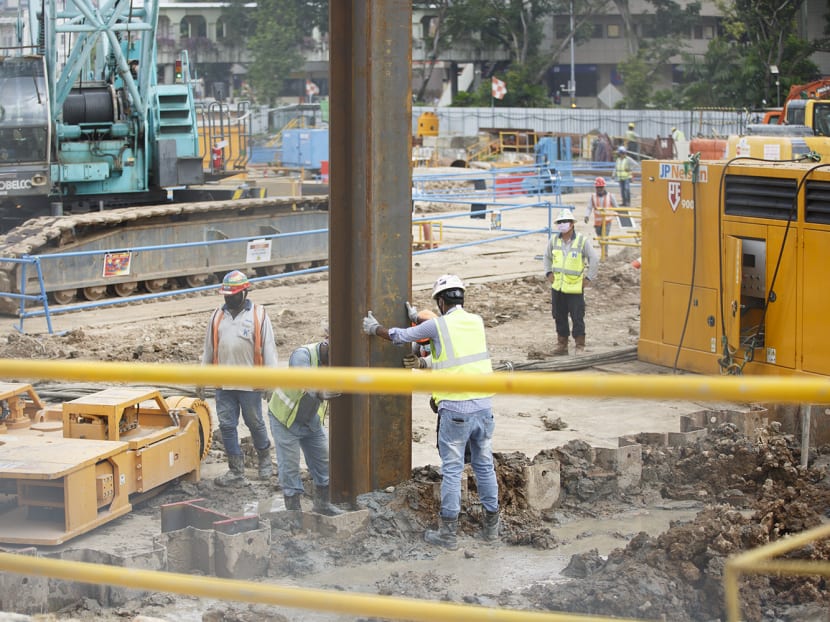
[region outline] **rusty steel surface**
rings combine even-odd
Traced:
[[[329,308],[332,342],[331,365],[361,367],[400,367],[404,351],[383,340],[363,335],[360,322],[369,309],[387,326],[408,326],[404,305],[411,291],[411,179],[410,170],[411,116],[411,3],[407,0],[346,1],[330,3],[331,58],[330,69],[330,253]],[[333,501],[353,501],[357,495],[407,479],[411,470],[411,400],[410,396],[346,395],[331,402],[331,492]]]

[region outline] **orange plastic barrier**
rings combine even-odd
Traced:
[[[696,138],[691,140],[689,150],[690,154],[700,153],[701,159],[706,160],[720,160],[724,159],[726,151],[727,143],[727,139],[712,139]]]

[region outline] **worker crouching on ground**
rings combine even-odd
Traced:
[[[277,355],[272,324],[263,307],[248,300],[249,281],[245,273],[235,270],[225,275],[219,293],[224,296],[225,304],[214,312],[207,329],[202,360],[202,365],[264,366],[277,367]],[[237,428],[240,413],[251,434],[258,460],[258,478],[267,480],[272,474],[270,443],[262,411],[263,391],[241,388],[222,387],[215,392],[216,409],[219,426],[230,470],[213,481],[220,486],[229,486],[245,482],[244,459],[239,441]]]
[[[438,444],[442,467],[440,526],[438,530],[427,530],[424,537],[427,542],[454,550],[458,548],[457,533],[461,501],[461,477],[464,466],[464,451],[468,440],[471,447],[471,462],[481,502],[485,510],[482,535],[488,541],[497,540],[499,530],[498,487],[493,460],[492,441],[495,424],[492,409],[492,393],[439,391],[431,396],[437,406],[440,423]],[[492,366],[486,343],[484,324],[481,317],[463,310],[465,287],[460,278],[454,275],[444,275],[435,282],[431,296],[436,302],[440,316],[408,328],[383,328],[370,311],[363,321],[363,331],[401,345],[426,338],[430,341],[432,370],[453,374],[472,373],[492,373]],[[406,307],[410,320],[417,323],[417,310],[407,302]]]
[[[276,388],[273,393],[269,405],[271,430],[276,446],[279,482],[283,491],[286,510],[301,511],[301,500],[304,488],[300,473],[300,451],[302,451],[314,483],[314,496],[313,511],[324,515],[333,516],[343,514],[342,510],[329,502],[329,440],[324,425],[328,409],[328,400],[341,394],[322,391]],[[322,341],[302,346],[293,351],[289,359],[289,367],[310,368],[329,365],[329,342],[327,338]]]
[[[575,219],[571,210],[565,208],[560,211],[555,222],[557,230],[551,237],[544,251],[544,267],[547,280],[551,283],[551,295],[552,313],[558,337],[558,342],[553,355],[568,355],[569,338],[572,333],[576,345],[574,350],[578,354],[584,352],[586,335],[584,317],[585,311],[584,286],[595,279],[598,271],[598,260],[596,252],[585,236],[575,231]],[[569,321],[569,316],[572,323],[572,331]]]

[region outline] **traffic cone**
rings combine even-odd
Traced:
[[[634,260],[631,262],[631,266],[635,268],[636,269],[640,269],[641,267],[641,257],[638,257],[638,258]]]

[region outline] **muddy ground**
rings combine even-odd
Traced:
[[[820,524],[830,517],[829,448],[812,452],[809,468],[800,468],[799,441],[773,426],[760,442],[742,437],[732,425],[724,424],[695,446],[672,448],[643,444],[643,480],[637,488],[620,493],[593,465],[590,445],[576,430],[573,420],[552,406],[529,411],[518,402],[514,408],[502,404],[497,412],[496,448],[503,527],[499,543],[487,545],[477,537],[480,510],[473,495],[461,518],[462,548],[451,553],[423,544],[423,530],[434,525],[438,509],[431,489],[440,476],[429,417],[413,425],[414,442],[432,461],[413,464],[412,478],[391,489],[359,496],[356,505],[370,509],[370,529],[343,540],[302,531],[282,522],[274,525],[270,567],[263,581],[337,590],[358,589],[375,593],[531,610],[576,612],[651,620],[704,621],[725,620],[722,575],[727,557]],[[82,319],[80,313],[59,320],[68,332],[62,335],[24,334],[8,328],[0,337],[0,357],[196,363],[201,354],[205,323],[215,299],[202,296],[175,302],[117,308]],[[456,264],[469,283],[467,308],[484,316],[494,362],[550,361],[555,339],[537,239],[534,246],[511,250],[522,258],[491,267],[490,250],[467,254]],[[636,345],[639,328],[639,272],[629,265],[636,251],[617,252],[603,265],[598,282],[588,293],[588,352],[610,352]],[[103,620],[130,619],[141,614],[168,620],[325,620],[306,612],[235,603],[208,602],[155,593],[113,610],[88,599],[55,615],[53,619]],[[319,337],[321,320],[326,316],[326,276],[308,276],[257,289],[251,296],[265,303],[274,322],[280,358],[285,362],[291,348]],[[743,614],[747,621],[826,620],[830,594],[822,578],[751,578],[743,582]],[[205,497],[216,511],[235,512],[241,495],[258,500],[280,495],[276,482],[252,482],[242,493],[219,488],[206,476],[199,484],[181,483],[136,509],[135,515],[157,520],[161,503]],[[521,494],[524,465],[552,457],[562,463],[562,496],[554,507],[539,513],[529,510]],[[500,451],[499,432],[521,417],[540,418],[539,429],[562,426],[561,443],[537,450]],[[687,510],[666,529],[637,530],[624,517],[668,507]],[[413,285],[413,302],[429,308],[428,283],[444,270],[426,255],[413,263],[420,282]],[[533,563],[543,570],[549,558],[548,577],[512,582],[510,568]],[[491,565],[492,580],[477,586],[464,580],[465,564]],[[43,395],[60,400],[93,387],[39,384]],[[221,473],[224,457],[220,443],[215,441],[203,472]],[[819,543],[791,557],[830,560],[830,543]],[[601,531],[616,544],[592,549],[594,531]],[[120,538],[119,521],[101,529],[101,538]],[[376,570],[358,588],[347,576]],[[564,555],[563,565],[552,561]]]

